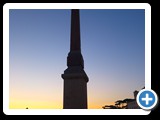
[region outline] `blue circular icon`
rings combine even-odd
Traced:
[[[148,90],[144,89],[142,90],[138,93],[138,94],[136,99],[138,104],[141,108],[145,110],[149,110],[155,107],[157,103],[158,99],[157,98],[157,94],[152,90]]]

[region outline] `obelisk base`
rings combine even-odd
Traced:
[[[88,78],[84,71],[83,70],[79,73],[66,73],[62,74],[62,78],[64,79],[64,92],[63,105],[63,109],[87,109],[87,86]],[[67,72],[68,68],[67,70],[64,72]]]

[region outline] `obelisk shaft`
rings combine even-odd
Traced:
[[[84,66],[83,57],[81,53],[81,49],[80,34],[80,23],[79,10],[77,9],[72,9],[71,12],[71,31],[70,46],[70,51],[67,58],[67,65],[69,68],[74,66],[81,67],[83,70]]]
[[[81,51],[80,35],[80,25],[79,10],[77,9],[73,9],[71,12],[71,41],[70,45],[71,43],[70,47],[70,51]]]
[[[62,78],[64,79],[64,85],[63,102],[63,108],[66,109],[87,109],[87,87],[88,77],[85,72],[84,69],[84,64],[83,57],[81,53],[80,34],[80,23],[79,10],[75,9],[71,10],[71,31],[70,48],[70,52],[68,53],[67,60],[67,64],[68,68],[64,71],[64,74],[62,74]]]

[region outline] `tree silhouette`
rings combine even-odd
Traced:
[[[134,99],[128,98],[122,99],[124,100],[119,100],[115,101],[115,105],[106,105],[101,108],[105,109],[127,109],[128,107],[128,103],[131,102],[136,101],[136,97],[134,92]],[[146,87],[141,88],[143,89]],[[137,93],[139,92],[138,90]]]
[[[105,109],[117,109],[117,107],[113,105],[106,105],[101,108]]]
[[[115,101],[115,103],[116,107],[117,105],[117,108],[122,108],[123,104],[123,100],[119,100]]]
[[[127,107],[128,102],[130,102],[134,101],[134,99],[128,98],[127,98],[123,100],[119,100],[115,101],[115,105],[106,105],[101,108],[105,109],[126,109]]]

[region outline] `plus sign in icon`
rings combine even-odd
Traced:
[[[141,108],[145,110],[149,110],[153,109],[156,105],[158,100],[157,95],[153,90],[148,90],[145,89],[141,90],[138,94],[136,99],[138,104]]]

